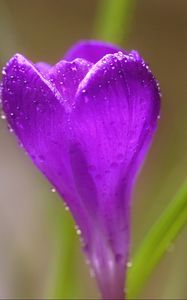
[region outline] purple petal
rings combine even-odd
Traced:
[[[155,129],[159,112],[160,98],[157,84],[150,71],[143,61],[139,56],[137,52],[134,51],[128,55],[121,53],[106,56],[96,64],[92,68],[80,84],[76,96],[76,107],[71,116],[75,137],[79,142],[79,149],[84,153],[85,159],[89,165],[92,176],[97,190],[98,208],[95,218],[100,229],[100,237],[93,238],[93,244],[88,251],[101,285],[101,289],[106,298],[110,295],[116,296],[116,286],[111,287],[111,278],[115,277],[117,271],[118,277],[116,284],[122,288],[124,280],[124,267],[127,260],[129,248],[129,204],[131,190],[135,176],[144,157]],[[81,176],[79,167],[77,167],[75,177],[79,178],[79,185],[84,186],[85,178],[80,181]],[[101,281],[105,276],[105,282]],[[122,268],[119,275],[120,265]]]
[[[35,68],[44,76],[48,73],[51,67],[50,65],[44,62],[39,62],[35,64]]]
[[[73,143],[70,139],[71,135],[69,123],[69,111],[70,105],[62,96],[55,83],[55,78],[53,82],[46,80],[29,61],[20,55],[15,55],[9,62],[5,70],[6,74],[3,77],[3,87],[2,91],[3,107],[10,125],[17,135],[23,146],[31,157],[33,161],[43,173],[44,173],[59,192],[65,199],[82,231],[84,232],[85,238],[87,238],[89,229],[89,222],[88,217],[77,193],[71,168],[70,155]],[[82,79],[81,75],[85,75],[80,66],[81,71],[78,70],[78,62],[76,62],[79,75],[75,74],[75,78],[78,85],[77,78]],[[56,66],[54,68],[54,74],[51,70],[50,76],[55,75]],[[67,63],[68,72],[70,72],[70,63]],[[72,72],[72,81],[74,77],[75,69]],[[68,89],[68,82],[66,82],[66,88]],[[63,68],[67,68],[63,63]],[[74,67],[74,63],[71,65]],[[71,80],[69,83],[71,85]]]
[[[149,69],[137,52],[120,52],[116,53],[119,49],[104,43],[92,41],[79,43],[67,54],[66,59],[71,61],[61,61],[52,67],[41,63],[34,65],[20,55],[14,56],[7,65],[3,79],[2,97],[4,110],[11,126],[36,165],[47,177],[64,198],[81,230],[85,243],[85,251],[89,258],[94,269],[102,294],[105,299],[115,298],[120,300],[123,296],[125,270],[129,249],[129,213],[131,190],[137,173],[143,161],[156,127],[160,106],[160,96],[156,81]]]
[[[66,54],[64,57],[65,60],[70,61],[71,61],[77,58],[82,58],[93,63],[94,63],[98,62],[101,58],[107,54],[111,54],[115,53],[119,51],[125,51],[112,44],[104,42],[92,40],[83,40],[74,45]]]
[[[74,61],[68,62],[63,60],[58,63],[52,67],[49,71],[47,75],[47,77],[52,85],[59,91],[65,102],[66,102],[72,106],[74,102],[75,94],[80,83],[92,66],[92,63],[89,62],[83,59],[75,59]]]

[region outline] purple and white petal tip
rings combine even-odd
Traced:
[[[130,240],[130,211],[132,190],[136,176],[144,160],[156,129],[160,108],[160,94],[158,84],[147,65],[137,51],[128,52],[113,45],[97,41],[81,41],[68,51],[64,59],[54,66],[43,63],[34,64],[19,54],[15,55],[7,64],[3,70],[1,93],[3,109],[9,124],[35,165],[45,175],[67,204],[81,232],[84,243],[84,250],[94,271],[103,299],[123,299],[125,282],[126,266],[128,259]]]

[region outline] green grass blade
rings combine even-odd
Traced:
[[[131,19],[135,1],[133,0],[102,0],[100,1],[99,2],[98,13],[96,19],[95,32],[94,37],[98,39],[104,40],[115,43],[119,43],[120,44],[126,36],[129,30],[129,26]]]
[[[71,220],[69,215],[68,218],[66,218],[60,222],[58,228],[59,232],[57,233],[58,245],[56,261],[57,265],[56,266],[56,279],[54,283],[53,299],[71,299],[75,291],[75,280],[74,276],[75,270],[74,266],[75,260],[76,244],[76,235],[72,218]]]
[[[46,293],[46,297],[52,299],[73,299],[75,295],[76,291],[76,272],[75,261],[77,246],[77,239],[74,222],[69,212],[65,211],[63,205],[57,197],[57,201],[53,207],[50,206],[51,211],[49,212],[53,223],[53,234],[56,241],[55,246],[54,257],[51,270],[51,273],[49,277],[47,289]]]
[[[187,182],[185,182],[172,201],[158,220],[153,226],[143,241],[133,260],[133,264],[128,273],[127,284],[128,299],[135,299],[153,270],[169,247],[183,229],[187,222]]]

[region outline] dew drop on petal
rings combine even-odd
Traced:
[[[6,119],[6,117],[2,112],[1,114],[1,119],[4,120]]]
[[[8,125],[8,129],[10,133],[13,133],[14,132],[12,128]]]
[[[130,261],[128,261],[126,265],[128,269],[129,268],[132,267],[132,262]]]
[[[6,75],[6,71],[4,67],[2,70],[2,75]]]
[[[79,235],[81,235],[81,230],[79,229],[77,229],[76,233]]]
[[[75,225],[75,228],[77,235],[81,235],[81,231],[77,225]]]
[[[65,210],[68,211],[69,211],[69,207],[65,204],[64,203]]]

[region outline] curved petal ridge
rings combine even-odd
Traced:
[[[59,92],[62,96],[67,106],[71,111],[71,108],[74,104],[75,94],[80,83],[92,66],[92,63],[89,62],[83,59],[76,59],[70,62],[63,60],[58,63],[51,68],[50,69],[48,75],[47,75],[50,82]]]
[[[45,77],[47,77],[47,75],[50,69],[51,69],[51,65],[48,64],[44,62],[38,62],[34,64],[35,68]]]
[[[94,63],[98,62],[101,58],[107,54],[112,54],[117,52],[122,51],[126,53],[124,50],[110,43],[100,41],[92,40],[82,40],[76,44],[65,54],[64,59],[70,61],[74,60],[76,58],[82,58],[93,63]]]

